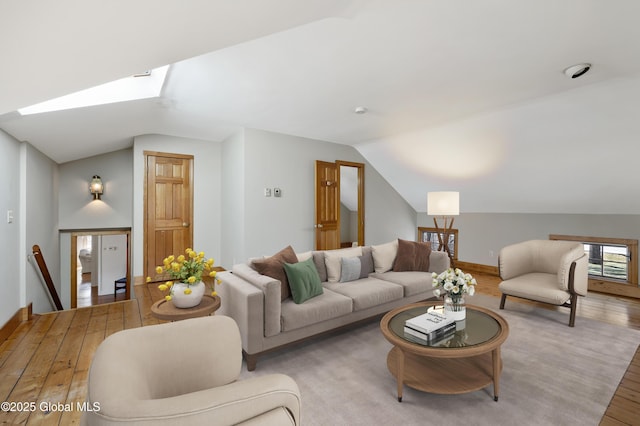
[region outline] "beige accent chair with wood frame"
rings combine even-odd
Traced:
[[[273,374],[237,381],[242,365],[242,350],[239,329],[234,320],[224,316],[210,316],[121,331],[110,336],[101,343],[96,352],[89,372],[87,402],[89,407],[99,406],[99,410],[83,413],[82,423],[86,425],[110,425],[124,423],[131,425],[283,425],[300,425],[300,394],[297,384],[287,375]]]
[[[551,240],[530,240],[505,247],[500,251],[499,260],[499,266],[500,276],[503,281],[498,285],[502,295],[499,309],[504,309],[505,302],[508,295],[570,308],[570,315],[569,326],[574,327],[578,296],[586,296],[588,288],[588,258],[581,243]]]

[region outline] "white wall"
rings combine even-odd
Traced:
[[[4,325],[24,304],[24,287],[19,283],[24,282],[25,260],[24,252],[20,252],[20,228],[21,224],[20,195],[20,143],[0,129],[0,179],[1,183],[0,198],[0,255],[4,268],[2,280],[3,282],[0,286],[0,326]],[[12,210],[14,217],[13,223],[7,223],[6,216],[8,210]]]
[[[372,165],[368,164],[365,168],[365,183],[366,187],[365,200],[365,225],[365,244],[369,245],[387,242],[399,238],[410,240],[415,240],[417,236],[416,212],[382,176]]]
[[[342,160],[365,163],[365,244],[378,244],[398,238],[414,239],[416,234],[416,213],[364,159],[353,147],[321,141],[253,129],[245,129],[245,251],[242,261],[249,257],[271,254],[290,244],[298,252],[314,249],[314,213],[315,209],[314,190],[314,169],[316,160],[331,161]],[[264,187],[272,188],[279,187],[282,191],[282,197],[264,197]]]
[[[133,203],[133,161],[131,149],[125,149],[80,160],[64,163],[59,166],[60,181],[59,198],[59,229],[87,229],[128,228],[132,226]],[[89,183],[94,175],[100,175],[104,185],[104,193],[100,200],[93,200],[93,196],[89,192]]]
[[[99,276],[98,285],[98,295],[112,295],[114,292],[115,280],[126,277],[126,267],[127,263],[126,250],[126,235],[101,235],[97,237],[98,241],[98,249],[92,253],[100,254],[93,257],[98,262],[97,269],[97,275]]]
[[[59,221],[58,228],[62,230],[80,230],[122,228],[131,228],[133,223],[133,166],[132,149],[126,149],[61,164],[58,166],[59,174]],[[71,279],[69,267],[72,254],[70,234],[62,231],[59,237],[59,265],[61,289],[60,296],[64,307],[69,309],[71,301]],[[100,176],[104,185],[104,193],[101,200],[94,200],[89,191],[89,183],[95,174]]]
[[[463,261],[493,266],[497,266],[497,259],[500,249],[507,245],[530,239],[548,239],[549,234],[618,238],[640,239],[640,215],[563,214],[493,213],[463,213],[454,220],[454,228],[459,229],[459,259]],[[418,216],[418,226],[433,226],[432,217],[420,212]]]
[[[54,284],[60,290],[60,284],[57,227],[57,212],[58,186],[57,165],[51,160],[28,143],[20,143],[0,130],[0,177],[4,183],[4,188],[0,193],[0,210],[2,217],[0,228],[0,257],[5,265],[14,265],[5,269],[3,280],[4,284],[0,286],[0,325],[4,325],[19,309],[33,303],[33,309],[35,313],[47,312],[53,309],[44,283],[32,253],[32,247],[36,244],[40,246]],[[13,210],[13,223],[7,223],[7,210]]]
[[[143,225],[144,203],[144,151],[151,151],[194,155],[194,221],[193,225],[194,245],[193,250],[204,251],[208,257],[213,257],[218,265],[221,251],[221,209],[226,208],[221,202],[221,142],[197,140],[161,135],[143,135],[134,138],[133,157],[134,172],[133,177],[133,221],[132,238],[133,270],[134,276],[143,276]]]
[[[23,143],[22,147],[24,158],[24,165],[26,190],[21,194],[25,202],[25,251],[21,253],[28,262],[26,262],[25,279],[26,297],[22,306],[33,303],[33,313],[51,312],[55,308],[36,262],[31,254],[33,245],[39,245],[50,275],[60,297],[61,290],[59,245],[58,238],[58,165],[28,143]]]
[[[245,250],[245,231],[244,227],[245,209],[244,197],[245,175],[245,145],[244,140],[246,131],[242,130],[222,142],[222,178],[223,184],[221,189],[222,197],[222,216],[221,243],[222,251],[220,259],[215,262],[228,268],[233,264],[243,261]]]
[[[451,190],[460,191],[462,211],[489,213],[640,214],[640,197],[633,196],[640,184],[637,162],[640,152],[637,136],[640,132],[640,75],[635,75],[592,84],[441,124],[362,143],[356,147],[389,181],[417,211],[424,212],[426,208],[426,195],[428,191]]]

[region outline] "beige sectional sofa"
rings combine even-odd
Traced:
[[[282,298],[283,287],[280,280],[259,273],[252,262],[234,265],[232,270],[220,273],[222,284],[217,289],[222,301],[218,313],[232,317],[240,328],[243,352],[250,371],[256,368],[257,359],[260,355],[300,340],[382,314],[396,307],[433,297],[431,272],[439,273],[449,268],[449,258],[445,252],[427,252],[428,262],[419,259],[420,253],[424,256],[423,244],[417,252],[412,250],[418,243],[396,240],[385,244],[327,251],[312,251],[294,254],[299,262],[312,258],[322,282],[322,294],[298,304],[290,298]],[[357,257],[362,267],[359,278],[344,278]],[[411,264],[419,264],[422,270],[412,270]],[[371,270],[364,270],[372,260]]]

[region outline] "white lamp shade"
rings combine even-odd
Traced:
[[[459,192],[445,191],[440,191],[438,192],[429,192],[427,196],[427,214],[433,216],[455,216],[459,215]]]

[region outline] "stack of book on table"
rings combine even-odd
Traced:
[[[456,324],[453,318],[444,316],[443,314],[436,311],[429,311],[425,313],[405,321],[404,331],[405,335],[408,339],[417,341],[418,343],[427,344],[435,343],[446,338],[454,335],[456,330]]]

